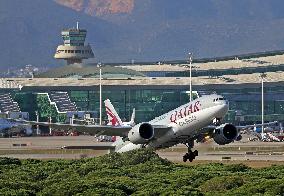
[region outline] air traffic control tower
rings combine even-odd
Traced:
[[[87,30],[79,28],[79,24],[77,21],[77,28],[66,29],[61,32],[62,37],[64,42],[64,45],[59,45],[54,56],[54,58],[59,59],[63,59],[67,61],[67,64],[82,63],[83,58],[84,59],[93,58],[94,56],[92,49],[90,45],[85,45],[85,40],[87,32]]]

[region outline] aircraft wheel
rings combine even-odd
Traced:
[[[195,156],[194,152],[190,152],[189,157],[190,158],[188,158],[191,163],[195,158]]]
[[[189,157],[189,154],[187,152],[183,157],[183,162],[186,162]]]
[[[196,150],[193,152],[194,156],[194,157],[198,156],[198,151]]]
[[[194,159],[194,157],[190,157],[189,160],[191,163]]]

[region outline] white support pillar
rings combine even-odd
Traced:
[[[49,135],[52,135],[52,129],[50,125],[49,128]],[[49,123],[52,123],[52,117],[50,115],[49,119]]]
[[[38,111],[35,111],[36,117],[36,121],[38,124],[39,120],[39,115]],[[36,128],[36,134],[39,135],[40,135],[39,125],[36,125],[37,130]]]
[[[190,69],[190,103],[192,100],[192,53],[189,53],[189,57]]]
[[[261,79],[261,85],[262,89],[261,92],[262,90],[261,94],[262,100],[261,100],[262,116],[262,124],[264,124],[264,79],[265,79],[267,75],[264,73],[263,73],[260,75]],[[264,138],[264,125],[262,125],[261,136],[263,140]]]

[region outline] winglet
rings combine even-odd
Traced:
[[[135,108],[133,108],[133,112],[132,113],[130,122],[129,122],[131,126],[134,126],[135,124]]]

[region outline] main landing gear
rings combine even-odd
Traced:
[[[197,155],[198,157],[198,152],[197,150],[193,151],[190,149],[193,147],[194,141],[189,142],[191,143],[185,143],[185,145],[186,145],[188,149],[188,153],[187,153],[183,156],[183,160],[185,163],[188,159],[191,163],[195,158]]]
[[[195,158],[197,155],[198,157],[198,151],[196,150],[192,152],[193,151],[189,150],[188,153],[187,153],[183,156],[183,160],[185,163],[188,159],[191,163]]]

